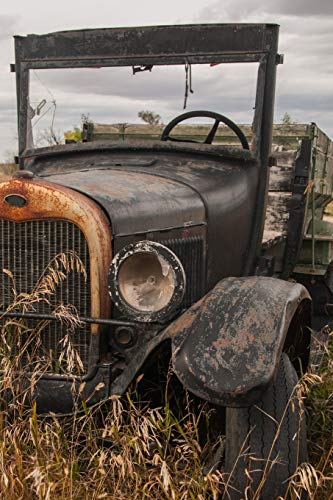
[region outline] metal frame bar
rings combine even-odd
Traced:
[[[29,70],[34,69],[108,67],[142,65],[170,65],[215,63],[262,62],[268,54],[276,54],[278,26],[267,24],[220,24],[202,25],[167,26],[158,26],[68,31],[39,35],[15,36],[15,68],[17,79],[17,95],[19,138],[19,155],[27,148],[28,126],[27,128],[29,83]]]
[[[303,242],[303,238],[306,220],[306,214],[309,202],[310,194],[306,195],[305,193],[311,173],[311,164],[312,158],[313,138],[301,140],[298,153],[295,162],[295,168],[293,178],[292,197],[290,201],[290,212],[287,230],[286,246],[284,250],[282,271],[281,275],[282,279],[288,279],[292,272],[299,258]]]
[[[54,314],[30,313],[16,312],[12,312],[0,311],[0,319],[5,318],[33,319],[37,320],[56,321],[66,321],[62,318]],[[132,322],[119,320],[98,318],[86,317],[79,317],[75,319],[79,320],[78,321],[90,324],[96,324],[110,326],[114,325],[117,326],[136,326],[138,323]]]
[[[17,36],[16,41],[17,53],[20,57],[20,62],[29,62],[32,67],[67,67],[73,63],[77,67],[86,67],[103,64],[112,65],[131,65],[135,63],[146,65],[152,62],[159,64],[184,64],[184,57],[193,63],[210,62],[222,62],[225,57],[226,62],[259,61],[261,55],[270,52],[271,48],[272,36],[277,26],[268,24],[199,24],[191,25],[156,26],[76,30],[59,32],[42,35],[29,35],[25,37]]]
[[[268,198],[269,169],[273,129],[273,123],[275,96],[276,65],[284,61],[278,57],[278,26],[275,26],[276,29],[272,38],[269,52],[259,65],[258,72],[256,101],[253,125],[253,130],[257,148],[257,156],[260,164],[259,183],[258,181],[256,210],[253,218],[252,229],[253,236],[249,248],[243,271],[244,276],[251,274],[255,271],[256,263],[261,251],[261,245],[265,221],[265,216]]]

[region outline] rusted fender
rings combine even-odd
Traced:
[[[280,356],[291,321],[301,302],[305,301],[310,308],[309,295],[304,286],[278,279],[265,277],[245,277],[241,278],[228,278],[219,282],[213,290],[176,320],[167,330],[167,334],[172,340],[172,358],[174,370],[179,379],[188,390],[198,396],[213,403],[228,406],[247,406],[257,401],[274,378],[278,367]]]

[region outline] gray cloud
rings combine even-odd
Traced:
[[[130,68],[105,70],[41,71],[32,76],[31,82],[34,107],[43,98],[50,100],[49,91],[55,97],[57,104],[55,128],[67,129],[79,122],[81,113],[89,114],[95,122],[139,122],[138,112],[144,109],[156,110],[161,116],[165,124],[183,111],[185,80],[184,67],[170,68],[156,68],[150,73],[144,73],[133,76]],[[213,67],[206,65],[193,67],[193,85],[194,93],[189,96],[187,109],[217,109],[236,120],[251,121],[255,99],[255,84],[257,68],[253,65],[232,65]],[[52,110],[36,125],[37,130],[51,124]]]
[[[101,96],[113,98],[118,97],[130,97],[139,100],[150,100],[154,99],[165,100],[178,98],[183,99],[185,87],[185,72],[183,67],[154,67],[151,72],[146,72],[133,76],[131,68],[102,69],[41,71],[33,73],[31,79],[32,95],[35,100],[42,95],[48,97],[48,90],[56,97],[70,92],[75,99],[83,95],[89,95],[90,100],[97,99]],[[251,64],[239,64],[213,67],[206,65],[192,67],[192,85],[194,89],[194,95],[221,94],[234,95],[235,89],[240,93],[249,93],[249,88],[254,96],[257,68]]]
[[[0,42],[4,40],[8,40],[14,33],[17,25],[17,19],[15,16],[7,15],[0,14]]]
[[[21,9],[21,17],[17,13],[0,16],[0,155],[15,143],[16,106],[15,101],[15,76],[8,73],[8,64],[13,61],[13,43],[11,36],[15,31],[20,33],[47,32],[82,27],[172,23],[176,21],[173,13],[177,12],[178,22],[276,22],[280,24],[280,51],[285,53],[285,64],[278,69],[276,109],[275,115],[278,122],[286,110],[299,122],[315,121],[333,136],[333,29],[333,1],[321,0],[317,3],[309,0],[245,0],[212,1],[208,0],[171,0],[162,6],[155,0],[143,0],[138,4],[129,0],[99,0],[99,9],[91,8],[76,10],[75,6],[59,0],[57,10],[50,16],[49,6],[39,0],[35,0],[38,16],[28,7]],[[182,111],[184,88],[184,68],[169,68],[154,68],[152,72],[132,76],[130,68],[111,71],[106,70],[48,71],[38,73],[45,84],[52,92],[57,102],[55,130],[62,130],[79,123],[81,113],[90,113],[94,120],[104,122],[138,122],[137,112],[142,109],[151,109],[162,115],[164,123]],[[250,121],[254,102],[255,66],[231,66],[193,67],[193,84],[195,93],[189,97],[188,109],[212,109],[228,115],[233,119],[240,122]],[[32,75],[33,100],[38,101],[45,97],[50,102],[51,97],[45,87]],[[51,111],[35,126],[36,130],[51,125]]]
[[[329,15],[333,15],[333,4],[331,0],[320,0],[320,2],[315,2],[312,0],[265,0],[265,3],[260,0],[248,0],[245,2],[238,0],[229,0],[222,3],[219,1],[213,3],[202,9],[196,16],[198,20],[211,20],[215,16],[215,21],[226,22],[242,20],[246,18],[266,14],[271,17],[271,22],[274,22],[274,16],[294,16],[300,19],[308,16],[323,17]]]
[[[332,0],[320,0],[320,2],[316,2],[312,0],[272,0],[268,2],[266,1],[263,7],[265,10],[269,4],[271,13],[277,13],[289,15],[293,15],[298,17],[311,16],[317,16],[319,17],[327,15],[333,15],[333,5]]]

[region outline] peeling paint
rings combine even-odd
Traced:
[[[214,289],[173,323],[167,330],[167,334],[173,341],[173,361],[175,372],[185,386],[195,394],[216,404],[249,405],[259,397],[274,377],[290,323],[300,303],[311,299],[303,286],[273,278],[259,277],[246,277],[242,278],[227,278],[218,283]]]

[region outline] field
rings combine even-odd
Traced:
[[[24,341],[24,346],[36,342],[38,331],[29,332],[22,321],[8,320],[1,330],[0,364],[3,375],[1,392],[0,431],[0,484],[1,498],[16,499],[64,499],[101,498],[134,499],[150,498],[161,499],[189,499],[228,498],[229,477],[220,470],[204,470],[209,452],[221,443],[212,441],[201,446],[200,431],[203,422],[207,421],[210,410],[204,406],[199,411],[194,411],[190,395],[186,395],[186,411],[180,419],[168,405],[172,387],[166,384],[162,406],[150,408],[139,397],[140,376],[125,397],[112,397],[105,403],[89,410],[84,403],[78,403],[73,416],[58,418],[54,415],[48,418],[37,417],[35,404],[24,406],[23,399],[27,403],[30,393],[22,391],[21,378],[15,377],[24,349],[17,350],[17,345]],[[308,438],[310,450],[310,462],[301,466],[289,482],[288,493],[291,498],[299,498],[302,492],[307,491],[311,499],[332,499],[333,483],[332,431],[333,424],[333,335],[320,374],[310,373],[302,379],[297,390],[297,397],[305,399],[309,429]],[[14,395],[14,403],[6,404],[8,390]],[[67,344],[64,355],[69,359],[73,356]],[[243,498],[260,498],[259,492]]]

